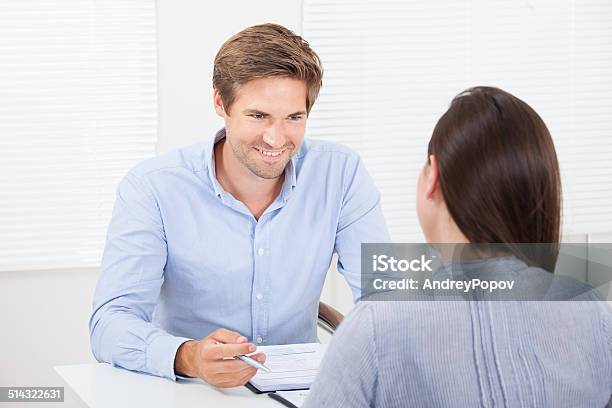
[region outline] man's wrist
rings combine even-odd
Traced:
[[[195,367],[195,359],[194,357],[197,344],[196,340],[189,340],[180,345],[177,350],[174,363],[174,367],[175,375],[186,377],[197,377],[197,371]]]

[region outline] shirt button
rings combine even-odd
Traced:
[[[257,251],[258,255],[261,256],[263,255],[265,251],[264,250],[263,248],[259,248]]]
[[[256,297],[258,300],[262,300],[264,296],[263,295],[262,293],[258,293],[257,292]]]
[[[260,336],[259,335],[256,339],[257,344],[258,343],[262,343],[263,341],[262,337]]]

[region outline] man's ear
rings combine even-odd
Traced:
[[[224,108],[223,103],[223,101],[220,93],[217,89],[213,89],[213,99],[214,107],[216,112],[220,117],[225,118],[227,115]]]
[[[430,155],[429,160],[429,168],[426,174],[426,187],[425,192],[426,198],[431,200],[435,198],[439,190],[439,179],[438,164],[435,155]]]

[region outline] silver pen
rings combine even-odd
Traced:
[[[269,373],[272,372],[269,368],[255,360],[245,355],[238,355],[233,357],[235,358],[233,359],[238,359],[257,369],[262,370]]]

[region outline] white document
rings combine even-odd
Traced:
[[[321,360],[326,350],[327,345],[316,343],[307,343],[303,344],[298,344],[271,346],[259,346],[256,352],[262,352],[266,354],[266,360],[265,365],[272,371],[269,373],[259,370],[255,376],[250,380],[251,385],[263,392],[285,390],[308,389],[312,383],[318,371]]]

